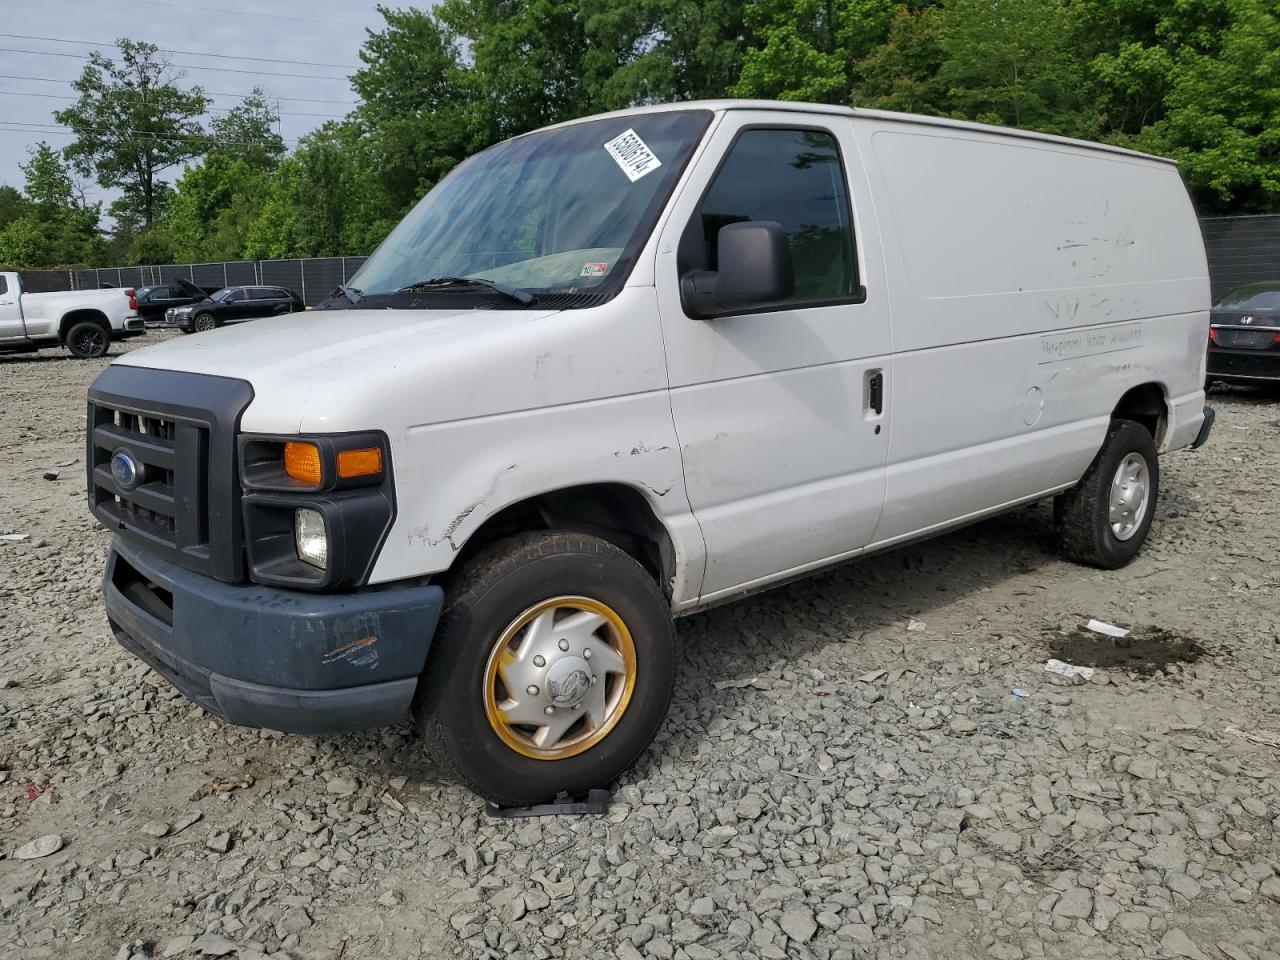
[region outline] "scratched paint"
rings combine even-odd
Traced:
[[[349,642],[325,653],[322,658],[322,664],[327,665],[339,662],[343,662],[349,666],[375,668],[378,662],[379,656],[376,646],[377,638],[373,636],[368,636]]]

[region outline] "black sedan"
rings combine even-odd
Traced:
[[[165,325],[178,328],[187,333],[207,331],[227,324],[304,310],[305,305],[299,295],[287,288],[267,286],[237,286],[222,289],[206,299],[190,305],[168,310],[165,316]]]
[[[1233,291],[1222,298],[1212,307],[1207,360],[1207,382],[1220,381],[1232,383],[1280,385],[1280,281],[1248,285]]]
[[[137,289],[138,313],[147,325],[158,325],[164,322],[168,310],[192,304],[204,300],[219,288],[213,287],[201,287],[185,279],[179,278],[167,282]]]

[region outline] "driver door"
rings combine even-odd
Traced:
[[[700,598],[705,603],[857,552],[869,542],[883,508],[890,419],[887,405],[890,332],[882,264],[876,245],[860,241],[864,221],[870,221],[871,201],[847,118],[832,117],[829,125],[785,112],[729,111],[714,132],[664,227],[658,249],[656,282],[667,353],[672,411],[683,457],[689,499],[706,541],[707,558]],[[682,302],[680,277],[691,269],[716,270],[718,230],[740,221],[776,221],[785,229],[796,278],[796,292],[789,300],[706,320],[692,318]]]

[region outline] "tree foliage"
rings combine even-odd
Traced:
[[[578,116],[647,103],[736,96],[851,104],[1002,124],[1115,143],[1176,158],[1202,213],[1280,211],[1280,10],[1273,0],[710,0],[444,0],[430,9],[381,7],[382,26],[368,32],[352,82],[360,104],[345,118],[316,129],[288,153],[274,129],[273,104],[258,90],[236,108],[201,125],[208,102],[148,45],[121,40],[113,59],[95,54],[76,85],[81,100],[56,116],[79,135],[66,154],[78,171],[122,192],[112,207],[117,257],[193,260],[367,253],[420,197],[468,155],[506,137]],[[48,259],[51,251],[94,250],[81,227],[58,233],[91,213],[50,171],[30,176],[26,194],[0,188],[0,249]],[[36,208],[69,211],[60,219],[31,213]],[[181,167],[171,189],[159,175]]]
[[[162,208],[167,185],[158,178],[165,171],[203,153],[206,148],[201,120],[209,104],[200,86],[184,89],[179,86],[182,77],[152,44],[124,39],[118,41],[115,60],[94,50],[79,79],[72,85],[81,96],[71,107],[55,112],[55,118],[74,132],[77,138],[64,152],[84,175],[94,174],[100,186],[119,189],[138,210],[143,224],[150,228]]]
[[[97,262],[105,253],[105,243],[98,231],[100,206],[86,202],[71,172],[61,156],[46,143],[40,142],[30,149],[28,161],[22,166],[26,185],[22,194],[11,188],[0,188],[0,264],[23,269]]]

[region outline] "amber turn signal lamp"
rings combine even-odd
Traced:
[[[284,464],[286,474],[292,478],[317,487],[322,483],[323,475],[320,452],[317,446],[311,443],[293,442],[286,442],[284,446]]]
[[[373,447],[338,451],[337,456],[337,474],[340,479],[349,479],[359,477],[379,475],[382,471],[382,452],[380,448]]]

